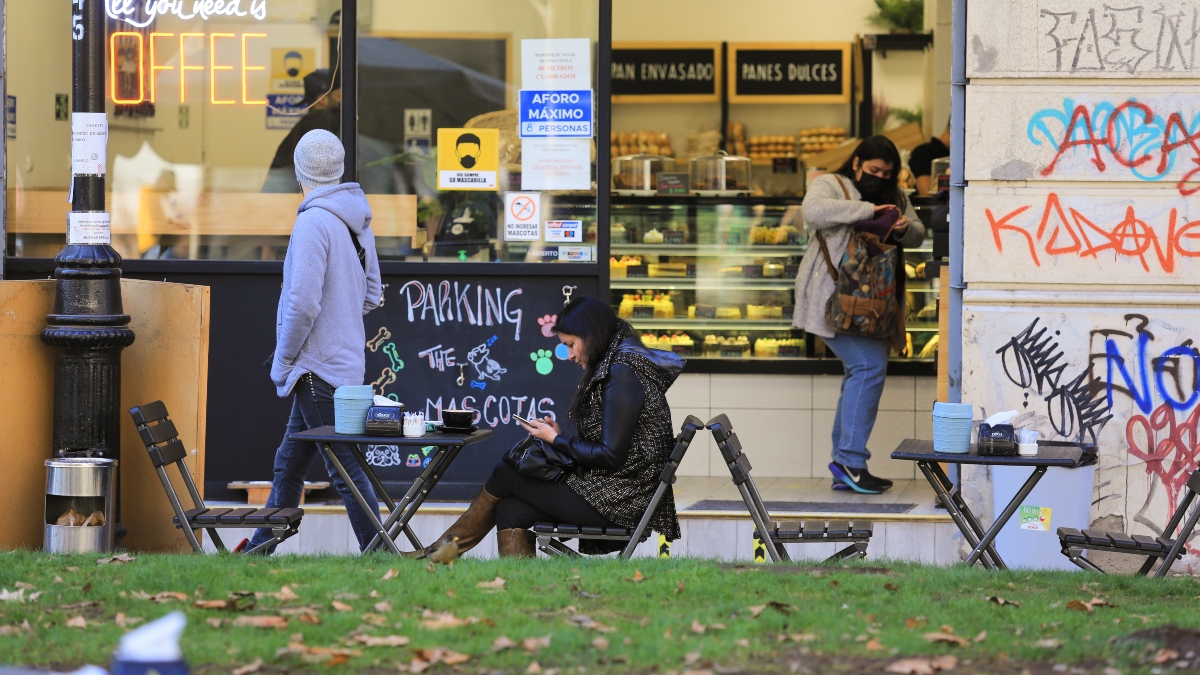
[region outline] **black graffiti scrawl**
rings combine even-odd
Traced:
[[[1039,327],[1039,318],[1035,320],[998,350],[1007,379],[1018,386],[1044,396],[1051,425],[1057,434],[1081,443],[1090,440],[1093,444],[1103,427],[1112,417],[1105,383],[1091,380],[1086,369],[1069,382],[1061,383],[1068,365],[1066,357],[1056,340],[1059,330],[1051,334],[1047,327]]]

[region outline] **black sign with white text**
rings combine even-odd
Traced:
[[[844,51],[835,49],[738,49],[735,54],[732,72],[735,96],[843,96],[846,73]]]
[[[612,51],[611,78],[613,96],[717,96],[720,73],[718,48],[626,48],[614,47]]]

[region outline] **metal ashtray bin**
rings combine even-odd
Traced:
[[[46,460],[47,471],[44,542],[45,551],[53,553],[96,553],[113,551],[114,540],[116,460],[100,458],[61,458]]]

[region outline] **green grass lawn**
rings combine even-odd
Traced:
[[[1163,627],[1200,628],[1200,583],[1191,578],[1159,580],[1077,573],[990,572],[873,561],[834,568],[759,565],[727,566],[687,559],[622,561],[608,559],[463,561],[430,573],[425,564],[386,556],[249,558],[240,556],[138,555],[132,563],[98,565],[95,557],[53,557],[38,553],[0,553],[0,586],[8,590],[0,601],[0,664],[70,669],[85,663],[105,664],[127,628],[179,609],[189,616],[182,647],[193,670],[204,672],[260,672],[348,670],[390,672],[436,658],[435,648],[452,650],[451,665],[436,663],[427,672],[644,672],[880,672],[903,657],[955,655],[957,672],[1150,672],[1200,663],[1200,640]],[[246,590],[229,602],[241,610],[199,608],[198,600],[227,600]],[[932,633],[945,633],[967,644],[929,641]],[[244,626],[255,621],[274,622],[279,627]]]

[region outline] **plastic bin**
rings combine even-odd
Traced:
[[[361,435],[365,433],[366,420],[367,412],[373,403],[373,388],[369,385],[350,385],[337,388],[334,393],[335,415],[335,432],[339,434]]]
[[[1056,532],[1060,526],[1082,530],[1091,527],[1090,516],[1095,468],[1094,464],[1074,469],[1050,467],[995,539],[997,550],[1008,566],[1014,568],[1080,570],[1063,555]],[[1030,467],[992,466],[994,514],[999,515],[1034,470]]]
[[[44,516],[44,547],[47,552],[59,554],[111,552],[114,548],[116,460],[103,458],[59,458],[44,461],[47,468],[46,497]],[[79,515],[79,521],[71,525],[58,525],[59,519],[72,512]]]
[[[972,403],[953,403],[935,402],[933,410],[933,431],[935,452],[958,454],[964,454],[970,451],[973,411]]]

